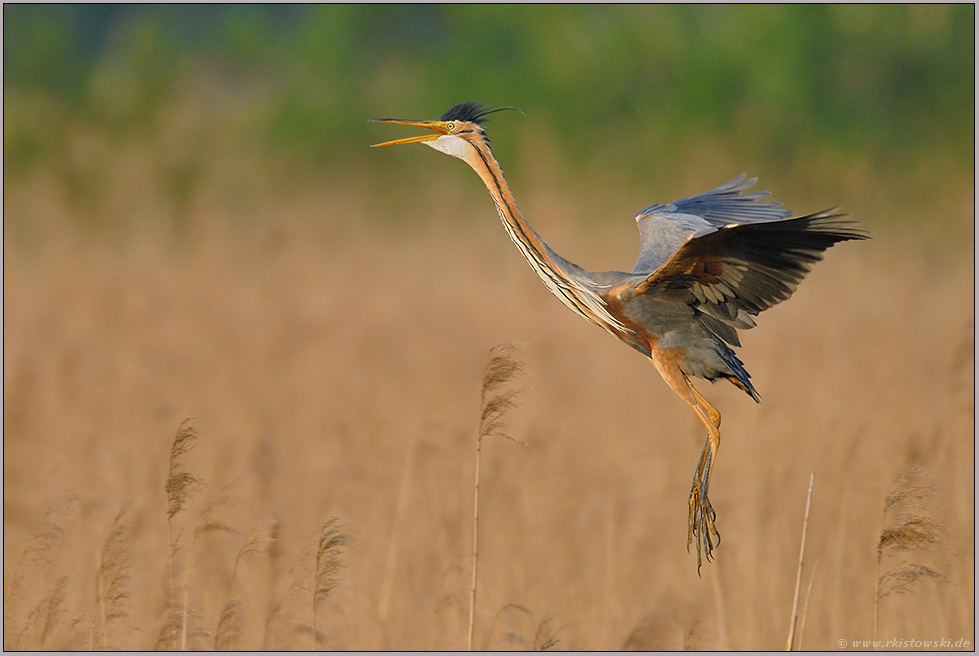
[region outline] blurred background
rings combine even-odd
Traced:
[[[971,184],[974,149],[974,10],[969,5],[724,7],[265,6],[237,7],[146,7],[122,5],[7,6],[4,15],[4,175],[8,186],[44,169],[55,172],[79,204],[96,202],[119,173],[110,161],[120,149],[153,152],[158,178],[153,191],[170,197],[169,220],[180,222],[205,188],[222,187],[227,194],[247,195],[249,174],[278,189],[296,179],[354,177],[369,180],[371,196],[403,197],[401,184],[427,174],[404,164],[406,155],[365,150],[365,145],[393,136],[391,131],[366,124],[370,117],[435,118],[451,105],[468,100],[520,107],[526,115],[497,116],[491,132],[509,175],[549,175],[557,186],[596,181],[652,199],[669,200],[706,166],[725,180],[749,170],[791,197],[820,195],[891,224],[947,197],[950,185]],[[593,220],[622,221],[618,206]],[[469,176],[461,167],[445,167],[445,175]],[[606,193],[593,210],[615,202]],[[927,221],[950,221],[945,211]],[[873,176],[873,186],[855,182]]]
[[[134,592],[126,619],[98,633],[106,644],[131,648],[165,647],[167,544],[163,487],[172,435],[187,416],[202,430],[195,469],[213,484],[186,516],[188,536],[218,515],[227,530],[183,550],[198,647],[213,646],[221,608],[233,595],[235,554],[253,524],[269,517],[281,522],[282,568],[249,585],[263,634],[242,632],[242,648],[308,647],[309,625],[319,647],[459,648],[464,635],[471,460],[482,367],[494,343],[520,341],[533,381],[510,431],[530,447],[491,443],[486,455],[483,597],[476,644],[496,649],[551,623],[563,648],[778,648],[784,643],[808,473],[817,471],[811,546],[821,571],[813,580],[807,647],[872,636],[883,502],[903,466],[924,466],[942,490],[953,595],[942,588],[883,615],[892,625],[973,635],[975,20],[972,4],[769,6],[252,5],[246,6],[20,5],[4,5],[4,535],[5,647],[94,647],[98,556],[118,510],[130,501]],[[703,581],[684,551],[686,497],[701,438],[695,419],[646,364],[553,303],[507,240],[479,179],[464,165],[420,147],[372,150],[367,146],[414,133],[366,121],[376,117],[435,119],[455,103],[474,100],[523,111],[494,114],[486,130],[526,217],[559,252],[588,269],[631,269],[638,248],[632,218],[638,209],[702,192],[745,172],[797,214],[839,205],[873,234],[874,241],[835,247],[791,302],[767,313],[740,352],[765,401],[756,408],[732,389],[702,387],[725,416],[725,440],[711,492],[725,543]],[[288,607],[289,579],[323,518],[339,514],[356,538],[330,613]],[[69,547],[38,539],[51,516],[60,517]],[[38,607],[62,612],[42,631]],[[65,553],[38,560],[38,543]]]

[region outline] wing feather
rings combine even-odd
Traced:
[[[723,340],[735,346],[739,345],[736,329],[747,329],[754,326],[753,317],[789,297],[825,250],[840,241],[870,238],[844,215],[828,210],[792,219],[745,220],[690,234],[673,254],[636,286],[636,293],[674,293],[687,289],[692,295],[691,305],[702,315],[702,321]],[[754,181],[742,182],[740,178],[707,194],[723,195],[746,188]],[[773,213],[773,208],[760,208]]]
[[[763,200],[770,196],[770,192],[742,193],[756,184],[757,178],[745,179],[747,175],[743,174],[736,178],[712,190],[674,202],[668,205],[654,204],[638,214],[642,215],[662,212],[694,215],[702,218],[715,227],[719,227],[732,223],[740,224],[783,219],[791,215],[789,210],[781,209],[781,202]]]
[[[757,182],[757,178],[747,179],[742,175],[712,190],[665,205],[655,204],[646,208],[637,214],[636,219],[640,234],[640,254],[632,273],[650,273],[658,268],[691,236],[705,231],[710,232],[726,225],[737,225],[773,221],[786,218],[791,214],[788,210],[780,209],[781,202],[763,200],[771,194],[767,192],[743,193]]]

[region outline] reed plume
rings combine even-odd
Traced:
[[[174,531],[174,518],[183,510],[188,499],[201,489],[205,483],[204,479],[184,469],[183,456],[194,448],[199,437],[199,433],[191,423],[192,419],[187,417],[179,426],[170,450],[168,475],[165,484],[168,505],[167,514],[168,559],[167,566],[169,585],[167,605],[168,614],[157,640],[157,648],[164,648],[186,651],[190,627],[188,591],[185,583],[178,591],[178,555],[182,548]]]
[[[96,575],[96,598],[92,621],[91,650],[111,650],[121,648],[113,639],[115,633],[112,629],[122,623],[129,617],[131,609],[130,592],[132,562],[131,525],[127,520],[132,507],[132,503],[126,503],[118,512],[110,528],[109,533],[103,545]]]
[[[920,581],[927,580],[949,582],[945,557],[945,539],[948,534],[947,526],[930,510],[930,501],[941,492],[926,482],[928,473],[920,467],[912,466],[902,470],[889,490],[884,507],[884,527],[878,539],[877,577],[874,604],[874,639],[876,643],[879,632],[881,601],[891,596],[913,593]],[[884,569],[890,560],[897,561],[894,565]]]
[[[481,395],[481,408],[479,429],[476,442],[473,511],[472,567],[467,650],[472,651],[473,646],[478,565],[479,494],[480,482],[481,447],[483,438],[494,435],[524,444],[505,432],[504,417],[507,411],[517,406],[517,398],[523,390],[519,388],[500,389],[525,374],[525,365],[514,355],[519,348],[510,342],[493,347],[490,351],[490,359],[485,367]]]
[[[509,603],[499,609],[494,617],[490,632],[493,643],[492,647],[514,648],[526,651],[555,651],[560,641],[558,635],[561,628],[555,628],[553,616],[547,615],[538,621],[531,610],[519,604]]]
[[[256,525],[249,534],[236,556],[232,575],[230,599],[223,608],[215,634],[215,649],[235,651],[241,648],[238,643],[241,636],[241,610],[244,604],[239,586],[239,574],[249,558],[269,556],[273,545],[277,539],[279,524],[274,520],[264,520]]]
[[[325,637],[319,629],[319,607],[331,594],[339,582],[339,573],[342,566],[342,548],[348,545],[351,538],[343,531],[338,517],[330,517],[321,526],[315,558],[313,589],[313,627],[314,649],[319,648],[325,641]]]
[[[4,649],[20,650],[25,649],[52,649],[50,641],[54,636],[58,623],[63,619],[68,577],[56,574],[56,564],[61,562],[69,543],[70,534],[63,524],[72,515],[79,500],[73,492],[67,492],[47,510],[25,547],[4,593]],[[33,605],[25,620],[18,626],[17,609],[25,602]],[[61,628],[69,633],[73,625]]]

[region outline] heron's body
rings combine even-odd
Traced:
[[[667,205],[652,205],[635,216],[640,235],[640,255],[632,272],[589,272],[556,254],[523,218],[482,128],[487,113],[481,104],[467,103],[453,107],[436,121],[376,120],[428,128],[435,133],[381,144],[422,143],[467,162],[483,180],[511,239],[551,292],[571,310],[604,329],[650,359],[670,387],[693,408],[709,432],[690,493],[688,545],[696,538],[699,570],[702,550],[710,558],[717,534],[713,511],[707,497],[711,468],[719,443],[720,415],[692,385],[690,376],[711,380],[726,379],[758,401],[759,397],[731,346],[740,346],[737,330],[751,328],[758,313],[788,298],[822,252],[839,241],[867,238],[852,222],[831,210],[794,218],[776,202],[766,201],[766,192],[742,193],[755,183],[741,176],[713,190]]]

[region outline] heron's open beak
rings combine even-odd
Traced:
[[[445,123],[441,121],[416,121],[396,119],[372,119],[368,122],[381,122],[407,125],[425,128],[437,133],[406,138],[372,145],[371,147],[378,147],[432,141],[450,132],[444,127]]]

